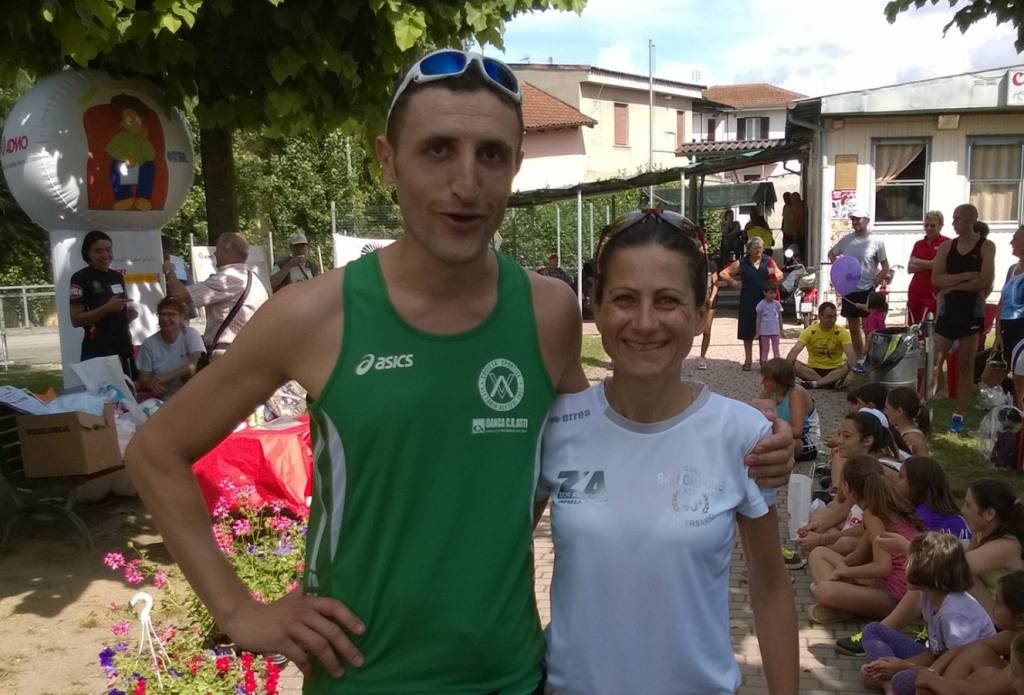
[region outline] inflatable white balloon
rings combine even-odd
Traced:
[[[47,230],[87,231],[93,229],[108,231],[158,230],[178,212],[193,182],[193,150],[190,132],[180,112],[166,105],[158,88],[142,80],[114,80],[103,72],[88,70],[66,70],[39,81],[12,109],[6,120],[0,145],[0,164],[13,195],[32,220]]]

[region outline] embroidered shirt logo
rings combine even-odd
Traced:
[[[379,356],[369,353],[362,358],[355,368],[355,374],[361,376],[372,370],[376,371],[380,371],[409,368],[413,366],[414,355],[410,354],[383,356]]]
[[[522,373],[516,364],[507,359],[497,358],[487,363],[481,371],[478,380],[478,388],[481,398],[485,404],[493,410],[500,412],[506,412],[515,408],[522,400],[525,389],[525,383]]]

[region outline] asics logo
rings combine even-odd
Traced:
[[[356,375],[362,376],[372,370],[380,371],[409,368],[414,365],[414,355],[410,354],[383,356],[379,356],[369,353],[362,358],[355,368]]]

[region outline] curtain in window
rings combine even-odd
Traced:
[[[1019,184],[1021,173],[1021,146],[1017,144],[996,144],[992,145],[971,145],[970,170],[971,185],[970,202],[978,208],[982,220],[1016,220],[1018,216],[1017,206],[1019,194]]]
[[[924,150],[924,144],[888,144],[884,145],[877,145],[875,149],[875,172],[876,186],[885,185],[894,179],[908,167]]]

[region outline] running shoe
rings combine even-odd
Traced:
[[[819,624],[828,624],[848,621],[854,618],[853,614],[837,609],[833,608],[817,603],[816,603],[809,608],[809,616],[812,621]]]
[[[948,428],[948,432],[951,434],[962,434],[965,430],[963,414],[956,413],[951,416]]]
[[[842,638],[836,641],[836,651],[850,656],[861,657],[865,655],[865,651],[862,643],[863,631],[860,631],[848,637]]]
[[[788,569],[795,570],[803,568],[806,564],[806,559],[801,556],[798,552],[786,548],[782,548],[782,557]]]
[[[708,366],[707,361],[705,357],[698,357],[697,369],[702,370],[707,370]]]

